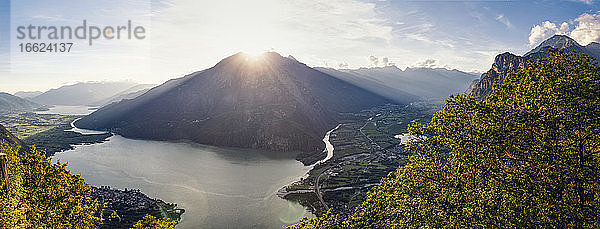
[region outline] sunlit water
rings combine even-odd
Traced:
[[[47,111],[37,111],[34,113],[41,114],[51,114],[70,115],[87,115],[93,112],[97,109],[97,107],[81,106],[72,106],[56,105],[48,109]]]
[[[108,185],[119,189],[128,188],[139,189],[151,197],[177,203],[180,207],[185,209],[184,219],[177,228],[279,228],[283,225],[293,223],[303,216],[312,216],[305,208],[296,203],[284,200],[276,196],[278,189],[296,180],[307,172],[310,168],[293,159],[293,155],[240,149],[221,148],[195,144],[162,142],[126,139],[120,136],[113,136],[106,143],[78,146],[73,150],[56,154],[52,161],[69,162],[69,168],[76,173],[81,173],[87,182],[95,186]]]

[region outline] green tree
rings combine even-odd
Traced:
[[[415,152],[408,164],[382,180],[382,184],[371,191],[366,199],[349,218],[341,223],[340,228],[402,228],[425,227],[431,228],[494,227],[528,228],[555,227],[600,228],[600,68],[594,60],[587,56],[570,53],[555,52],[548,58],[528,63],[528,68],[515,70],[507,76],[504,84],[495,85],[492,94],[483,101],[478,101],[470,95],[452,96],[427,125],[413,123],[409,129],[412,135],[419,137],[407,147]],[[293,228],[326,228],[303,222]],[[314,221],[326,226],[323,220],[335,223],[338,219],[328,217]]]
[[[0,152],[8,155],[7,165],[10,181],[10,186],[8,190],[0,190],[0,228],[93,228],[101,223],[101,218],[95,215],[98,209],[98,204],[90,199],[90,195],[93,190],[89,185],[85,184],[82,178],[78,175],[72,175],[66,168],[66,164],[52,164],[46,159],[45,152],[36,150],[33,146],[29,152],[19,152],[18,147],[13,147],[5,143],[0,143]]]
[[[132,229],[172,229],[176,226],[176,222],[168,219],[162,218],[154,218],[156,217],[149,215],[147,215],[133,225]]]
[[[296,224],[284,228],[291,229],[315,228],[324,229],[334,229],[342,227],[341,221],[338,215],[333,215],[330,208],[323,216],[319,217],[311,218],[304,217]]]

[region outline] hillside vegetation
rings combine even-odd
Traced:
[[[97,201],[92,201],[90,196],[93,190],[80,176],[71,174],[63,163],[51,164],[46,158],[45,152],[31,148],[29,152],[19,151],[18,147],[10,146],[4,139],[0,139],[0,153],[7,155],[7,165],[10,183],[9,188],[5,189],[0,186],[0,228],[99,228],[103,221],[101,212],[102,208]],[[158,219],[151,216],[146,216],[132,227],[135,228],[174,228],[175,222],[165,219]]]
[[[557,52],[546,58],[529,63],[525,69],[518,69],[508,74],[503,85],[496,84],[490,95],[484,101],[478,101],[473,95],[461,95],[449,98],[441,111],[437,113],[428,125],[413,123],[409,129],[411,134],[419,137],[407,147],[415,153],[408,164],[382,180],[382,184],[371,191],[366,200],[346,220],[330,213],[314,219],[305,219],[289,228],[447,228],[497,227],[506,228],[542,228],[553,227],[600,228],[600,78],[600,69],[594,60],[587,56]]]

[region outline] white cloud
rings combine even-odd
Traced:
[[[561,29],[566,27],[563,26],[561,24],[561,28],[558,28],[556,24],[549,21],[545,21],[540,25],[535,25],[531,30],[529,37],[529,46],[533,46],[539,42],[544,40],[556,34],[561,33],[562,33]],[[568,29],[568,25],[567,24],[566,28]]]
[[[499,22],[503,24],[508,28],[509,28],[509,29],[513,27],[513,26],[508,18],[503,14],[499,14],[495,19]]]
[[[438,66],[438,61],[434,59],[427,59],[416,63],[415,66],[418,67],[429,68],[433,68],[437,66]]]
[[[381,66],[384,67],[391,66],[395,66],[395,63],[391,62],[389,58],[390,57],[383,57],[369,56],[368,60],[369,60],[371,68],[372,67],[377,67]],[[345,67],[347,68],[348,66],[346,65]],[[342,68],[341,65],[340,68]]]
[[[592,0],[568,0],[574,2],[579,2],[584,3],[589,5],[593,4],[594,1]]]
[[[570,24],[566,22],[562,22],[559,27],[558,25],[549,21],[544,21],[539,25],[535,25],[531,30],[529,37],[529,45],[533,46],[542,41],[556,34],[568,35],[582,45],[586,45],[592,42],[596,42],[600,41],[600,11],[599,13],[593,14],[584,13],[575,19],[571,21],[571,25],[575,25],[572,31]]]
[[[575,28],[570,32],[570,36],[582,45],[586,45],[592,42],[600,41],[600,14],[584,14],[575,19],[575,21],[577,24]]]
[[[371,66],[376,67],[378,66],[379,62],[379,58],[374,56],[370,56],[369,59],[369,60],[371,64]]]
[[[569,24],[567,22],[563,22],[560,27],[561,34],[562,33],[567,33],[565,32],[569,31]]]

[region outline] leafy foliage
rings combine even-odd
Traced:
[[[133,225],[132,229],[173,229],[177,223],[174,221],[163,218],[158,218],[158,219],[153,216],[149,215],[147,215],[143,217],[144,218]]]
[[[340,223],[338,218],[327,215],[317,219],[305,220],[289,228],[329,228],[332,224],[336,228],[387,228],[426,227],[430,228],[497,227],[521,228],[556,227],[599,228],[600,223],[600,68],[591,57],[570,53],[555,52],[548,58],[529,63],[526,68],[509,73],[504,84],[495,85],[492,94],[483,101],[478,101],[471,95],[452,96],[428,125],[413,123],[410,128],[410,133],[418,137],[407,147],[417,153],[410,158],[411,162],[382,180],[382,184],[371,191],[366,201],[358,207],[352,216]]]
[[[0,228],[98,228],[102,222],[102,215],[99,215],[100,207],[97,201],[92,201],[90,197],[93,190],[91,186],[87,185],[79,175],[73,175],[66,169],[67,164],[60,163],[52,164],[46,159],[45,152],[39,151],[33,146],[29,152],[24,152],[0,139],[0,152],[8,155],[7,165],[10,181],[10,187],[8,191],[0,188]],[[135,224],[133,228],[174,228],[176,222],[168,219],[157,219],[152,216],[148,215]]]
[[[101,217],[95,216],[99,206],[96,202],[91,202],[90,195],[93,189],[85,183],[79,175],[72,175],[66,168],[66,164],[52,164],[46,159],[45,152],[39,151],[32,147],[30,152],[21,152],[16,148],[0,142],[0,152],[8,155],[7,165],[9,173],[10,183],[10,190],[0,190],[0,228],[93,228],[101,223]]]

